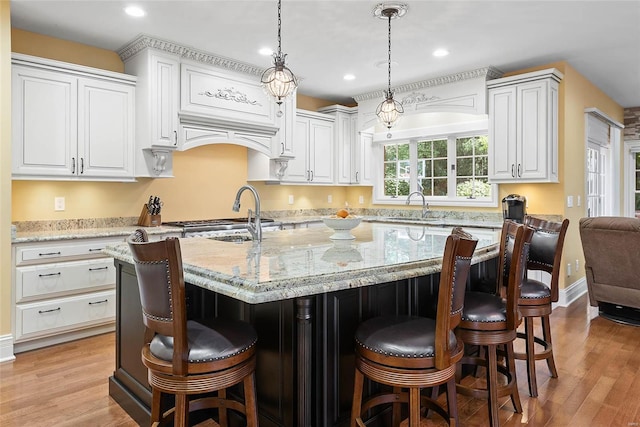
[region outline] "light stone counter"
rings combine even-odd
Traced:
[[[129,226],[100,227],[92,228],[75,228],[46,230],[18,231],[12,241],[12,243],[44,242],[48,241],[65,240],[70,240],[82,238],[116,237],[120,236],[125,238],[139,228],[144,228],[149,235],[174,233],[181,234],[181,228],[165,226],[151,227],[142,227],[134,225]]]
[[[352,230],[355,240],[333,241],[329,238],[334,232],[326,227],[265,232],[261,243],[247,242],[239,243],[219,241],[205,238],[180,239],[185,281],[247,303],[253,304],[287,299],[388,282],[432,274],[440,271],[446,237],[452,228],[374,222],[362,222],[356,229]],[[465,228],[479,240],[473,262],[477,263],[497,256],[500,231],[477,228]],[[127,243],[108,246],[104,252],[117,259],[129,263],[133,263]]]

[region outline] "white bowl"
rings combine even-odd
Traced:
[[[362,219],[363,218],[357,217],[349,217],[345,218],[335,217],[326,217],[322,219],[326,226],[334,230],[334,234],[329,238],[335,240],[348,240],[355,239],[355,236],[351,235],[350,231],[359,225]]]

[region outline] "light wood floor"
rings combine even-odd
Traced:
[[[640,427],[640,327],[622,325],[597,316],[596,309],[588,307],[585,295],[567,309],[559,308],[552,313],[552,326],[556,364],[559,371],[559,379],[550,378],[544,362],[538,362],[538,376],[539,398],[528,397],[524,362],[517,361],[520,394],[524,410],[523,414],[514,414],[507,397],[500,412],[501,426],[605,426]],[[14,362],[0,363],[0,425],[6,427],[25,426],[136,426],[135,422],[109,397],[107,379],[114,370],[114,333],[19,354]],[[458,395],[460,425],[465,426],[488,426],[486,402]]]

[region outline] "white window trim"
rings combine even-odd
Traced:
[[[624,142],[625,148],[625,152],[623,165],[624,173],[624,212],[625,216],[635,217],[635,200],[632,196],[635,189],[635,154],[640,152],[640,140],[629,140]]]
[[[384,195],[384,186],[382,182],[384,178],[383,162],[384,154],[383,145],[389,143],[411,143],[419,140],[452,137],[465,137],[480,134],[488,134],[488,119],[484,118],[479,120],[421,128],[414,128],[405,130],[377,132],[373,136],[373,145],[372,149],[374,165],[373,204],[406,205],[406,197],[392,198]],[[492,184],[492,198],[483,200],[473,199],[456,199],[447,197],[427,196],[426,200],[430,206],[498,207],[498,184]],[[448,167],[448,180],[455,179],[455,172]],[[410,200],[412,205],[421,204],[421,199],[415,197]],[[416,157],[411,156],[412,170],[417,170],[415,166]],[[415,184],[411,182],[411,191],[416,191]]]

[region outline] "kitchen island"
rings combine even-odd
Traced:
[[[364,319],[385,314],[406,314],[433,315],[445,240],[452,228],[386,223],[364,222],[353,231],[354,240],[333,241],[328,238],[334,233],[328,227],[267,232],[260,243],[199,238],[181,239],[181,245],[190,319],[217,316],[248,321],[256,328],[259,338],[256,374],[260,426],[337,426],[348,425],[352,394],[354,366],[353,337],[357,325]],[[148,423],[150,400],[145,368],[139,359],[144,333],[135,273],[127,244],[107,247],[106,252],[115,258],[117,283],[116,346],[116,369],[110,380],[110,395],[141,424]],[[472,275],[484,275],[494,270],[493,264],[498,251],[499,230],[467,228],[479,240],[473,260]]]

